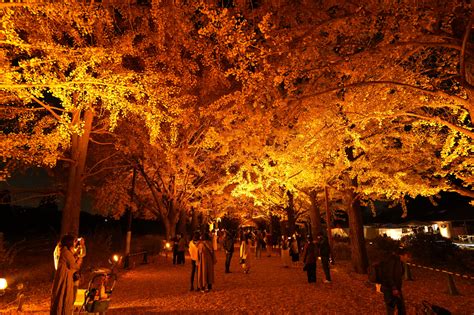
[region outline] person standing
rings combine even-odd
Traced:
[[[194,282],[197,265],[198,255],[198,247],[200,236],[199,232],[196,231],[193,236],[193,239],[190,241],[189,246],[189,252],[191,260],[191,284],[190,291],[194,291]]]
[[[214,251],[217,251],[218,249],[217,232],[215,229],[212,232],[212,247]]]
[[[74,256],[75,238],[71,235],[64,235],[61,239],[60,258],[59,256],[57,272],[55,274],[51,296],[50,315],[69,315],[73,313],[74,297],[74,281],[73,276],[80,268],[83,258]]]
[[[263,241],[265,244],[267,252],[267,257],[271,257],[273,250],[273,243],[272,234],[268,233],[265,230],[265,237]]]
[[[318,242],[319,252],[321,259],[322,266],[326,279],[322,282],[326,283],[330,283],[331,281],[330,268],[330,260],[331,252],[328,238],[321,232],[318,235]]]
[[[223,247],[226,253],[225,269],[225,273],[230,273],[230,265],[234,250],[234,234],[230,231],[226,231],[225,234],[223,242]]]
[[[262,232],[258,230],[256,231],[255,240],[256,238],[255,247],[255,257],[256,259],[260,259],[261,257],[262,247],[263,239]]]
[[[313,240],[311,236],[307,236],[307,242],[305,245],[303,252],[303,261],[304,265],[303,270],[307,271],[307,275],[308,283],[316,283],[316,269],[317,251],[317,247]]]
[[[249,236],[248,234],[244,234],[242,240],[241,238],[240,251],[240,258],[239,262],[244,272],[244,273],[248,274],[250,271],[250,251]]]
[[[178,258],[178,244],[179,240],[178,235],[175,235],[171,240],[173,243],[172,249],[173,257],[173,265],[177,264]]]
[[[399,315],[405,315],[406,311],[402,291],[402,280],[404,269],[399,255],[394,251],[386,254],[384,259],[379,263],[381,290],[384,296],[384,301],[386,305],[386,311],[387,315],[393,315],[396,307]]]
[[[283,266],[283,267],[287,268],[289,267],[291,263],[290,261],[289,246],[289,241],[292,239],[285,236],[282,236],[281,245],[281,258]]]
[[[184,264],[185,262],[185,253],[186,241],[183,234],[181,232],[179,235],[177,253],[177,264]]]
[[[293,236],[290,242],[290,246],[289,253],[292,259],[293,267],[295,267],[298,265],[299,259],[299,249],[298,242],[295,236]]]
[[[203,240],[199,243],[198,248],[198,258],[197,262],[198,268],[198,288],[203,292],[209,292],[212,288],[214,281],[214,266],[217,261],[215,255],[214,249],[213,249],[211,241],[211,237],[207,233],[203,235]]]

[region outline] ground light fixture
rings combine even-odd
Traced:
[[[121,257],[117,254],[114,254],[112,257],[112,261],[116,262],[115,263],[119,262],[120,258]]]
[[[6,289],[8,286],[7,280],[4,278],[0,278],[0,296],[4,294]]]

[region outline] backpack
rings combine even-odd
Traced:
[[[368,280],[373,283],[381,283],[381,274],[380,265],[377,263],[373,263],[375,264],[371,264],[368,268]]]

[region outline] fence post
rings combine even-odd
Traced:
[[[454,296],[455,295],[459,295],[459,293],[455,285],[454,278],[453,280],[452,274],[448,274],[448,292],[449,294]]]
[[[404,267],[404,280],[409,281],[413,281],[413,277],[412,276],[410,267],[408,263],[405,262],[403,263]]]
[[[144,253],[143,260],[142,264],[148,264],[148,253],[146,250]]]

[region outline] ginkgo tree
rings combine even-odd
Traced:
[[[159,134],[160,124],[171,120],[173,108],[187,100],[177,89],[178,78],[175,74],[156,70],[155,65],[146,64],[146,60],[137,58],[141,51],[136,38],[136,31],[141,27],[140,21],[125,21],[126,11],[119,7],[85,6],[74,3],[57,3],[43,5],[8,7],[2,9],[0,34],[1,58],[2,121],[4,126],[1,136],[1,154],[5,165],[4,176],[8,176],[15,167],[35,165],[53,167],[61,160],[68,164],[67,189],[63,212],[62,233],[78,233],[80,204],[89,146],[94,144],[101,145],[94,137],[110,133],[120,119],[129,113],[139,114],[155,138]]]

